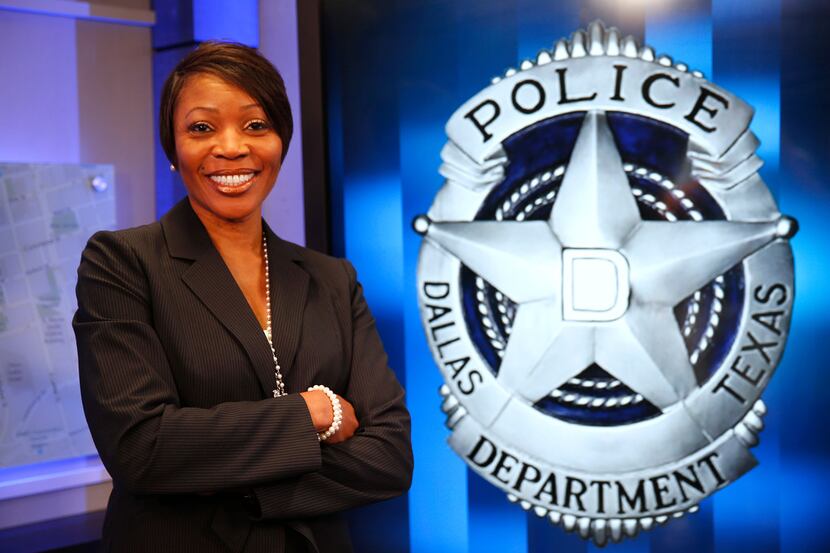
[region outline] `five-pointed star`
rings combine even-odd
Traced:
[[[443,248],[519,305],[497,377],[500,383],[534,404],[595,362],[661,410],[683,400],[697,385],[688,352],[673,312],[674,306],[752,253],[780,236],[780,222],[685,221],[681,222],[642,221],[604,112],[587,112],[548,221],[514,222],[479,221],[469,222],[431,222],[422,226],[426,239]],[[629,296],[621,298],[622,315],[610,321],[584,310],[588,320],[577,320],[565,311],[575,301],[571,280],[587,274],[567,265],[593,257],[591,250],[620,260],[612,276],[598,279],[606,288],[621,284]],[[588,260],[587,271],[602,269],[603,264]],[[596,290],[601,297],[615,297],[615,290]]]

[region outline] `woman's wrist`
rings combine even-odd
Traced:
[[[338,396],[327,387],[322,385],[315,385],[308,388],[308,392],[312,392],[318,390],[324,393],[327,398],[331,408],[331,424],[322,432],[318,431],[318,438],[321,442],[325,441],[335,434],[340,428],[342,421],[342,409]]]
[[[333,419],[333,411],[331,407],[331,403],[326,394],[320,390],[314,390],[301,392],[300,395],[304,400],[310,415],[312,424],[316,432],[322,432],[331,426]]]

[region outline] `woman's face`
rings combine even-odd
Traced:
[[[266,117],[264,110],[247,92],[211,74],[199,73],[188,77],[179,95],[174,113],[174,134],[178,167],[194,208],[201,215],[226,221],[241,222],[252,216],[261,217],[261,205],[273,187],[281,165],[282,142]]]

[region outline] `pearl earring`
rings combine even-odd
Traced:
[[[176,169],[175,165],[171,163],[169,167],[171,172],[175,172],[176,170]]]

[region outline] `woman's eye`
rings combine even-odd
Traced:
[[[209,125],[205,123],[199,122],[200,123],[193,123],[189,128],[190,132],[201,133],[209,132],[211,129]]]
[[[268,123],[264,121],[260,120],[256,120],[249,123],[248,126],[249,129],[255,131],[260,131],[268,129],[269,127]]]

